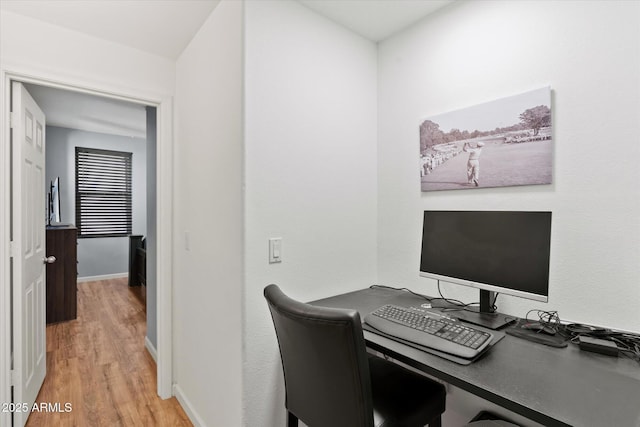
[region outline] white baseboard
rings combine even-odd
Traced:
[[[108,274],[106,275],[94,276],[78,277],[77,280],[78,283],[85,282],[94,281],[105,280],[121,278],[128,277],[128,271],[123,273]]]
[[[153,359],[156,363],[157,365],[157,352],[155,348],[147,336],[145,336],[145,347]]]
[[[182,390],[178,384],[173,384],[173,393],[176,398],[191,421],[195,427],[206,427],[204,422],[194,409],[190,402],[184,394]]]

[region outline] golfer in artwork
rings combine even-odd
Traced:
[[[463,151],[468,152],[469,156],[467,164],[467,173],[468,183],[471,184],[473,183],[476,187],[479,186],[479,175],[480,167],[479,160],[484,143],[479,141],[474,149],[467,141],[463,147]]]

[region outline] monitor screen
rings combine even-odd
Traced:
[[[420,268],[421,276],[433,278],[449,282],[541,301],[547,301],[548,292],[551,225],[551,212],[479,211],[424,211],[424,217]]]
[[[60,197],[60,181],[59,176],[52,181],[50,186],[49,201],[49,225],[59,223],[61,222],[60,204],[61,206]]]

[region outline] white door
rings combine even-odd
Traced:
[[[12,338],[13,381],[14,427],[23,427],[46,375],[45,316],[46,305],[45,268],[45,225],[46,217],[44,164],[45,166],[45,116],[21,83],[12,82],[12,145],[13,155],[12,210],[13,270],[12,291],[13,295],[12,304],[13,331]]]

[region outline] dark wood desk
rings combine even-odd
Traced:
[[[507,335],[482,358],[470,365],[463,366],[375,334],[365,331],[365,339],[369,347],[424,372],[546,426],[560,426],[593,427],[612,426],[640,427],[640,364],[626,357],[617,358],[582,351],[572,344],[565,348],[554,348]],[[406,292],[387,289],[373,288],[344,294],[316,301],[311,304],[322,306],[356,309],[362,316],[391,300],[397,304],[414,305],[425,301]]]

